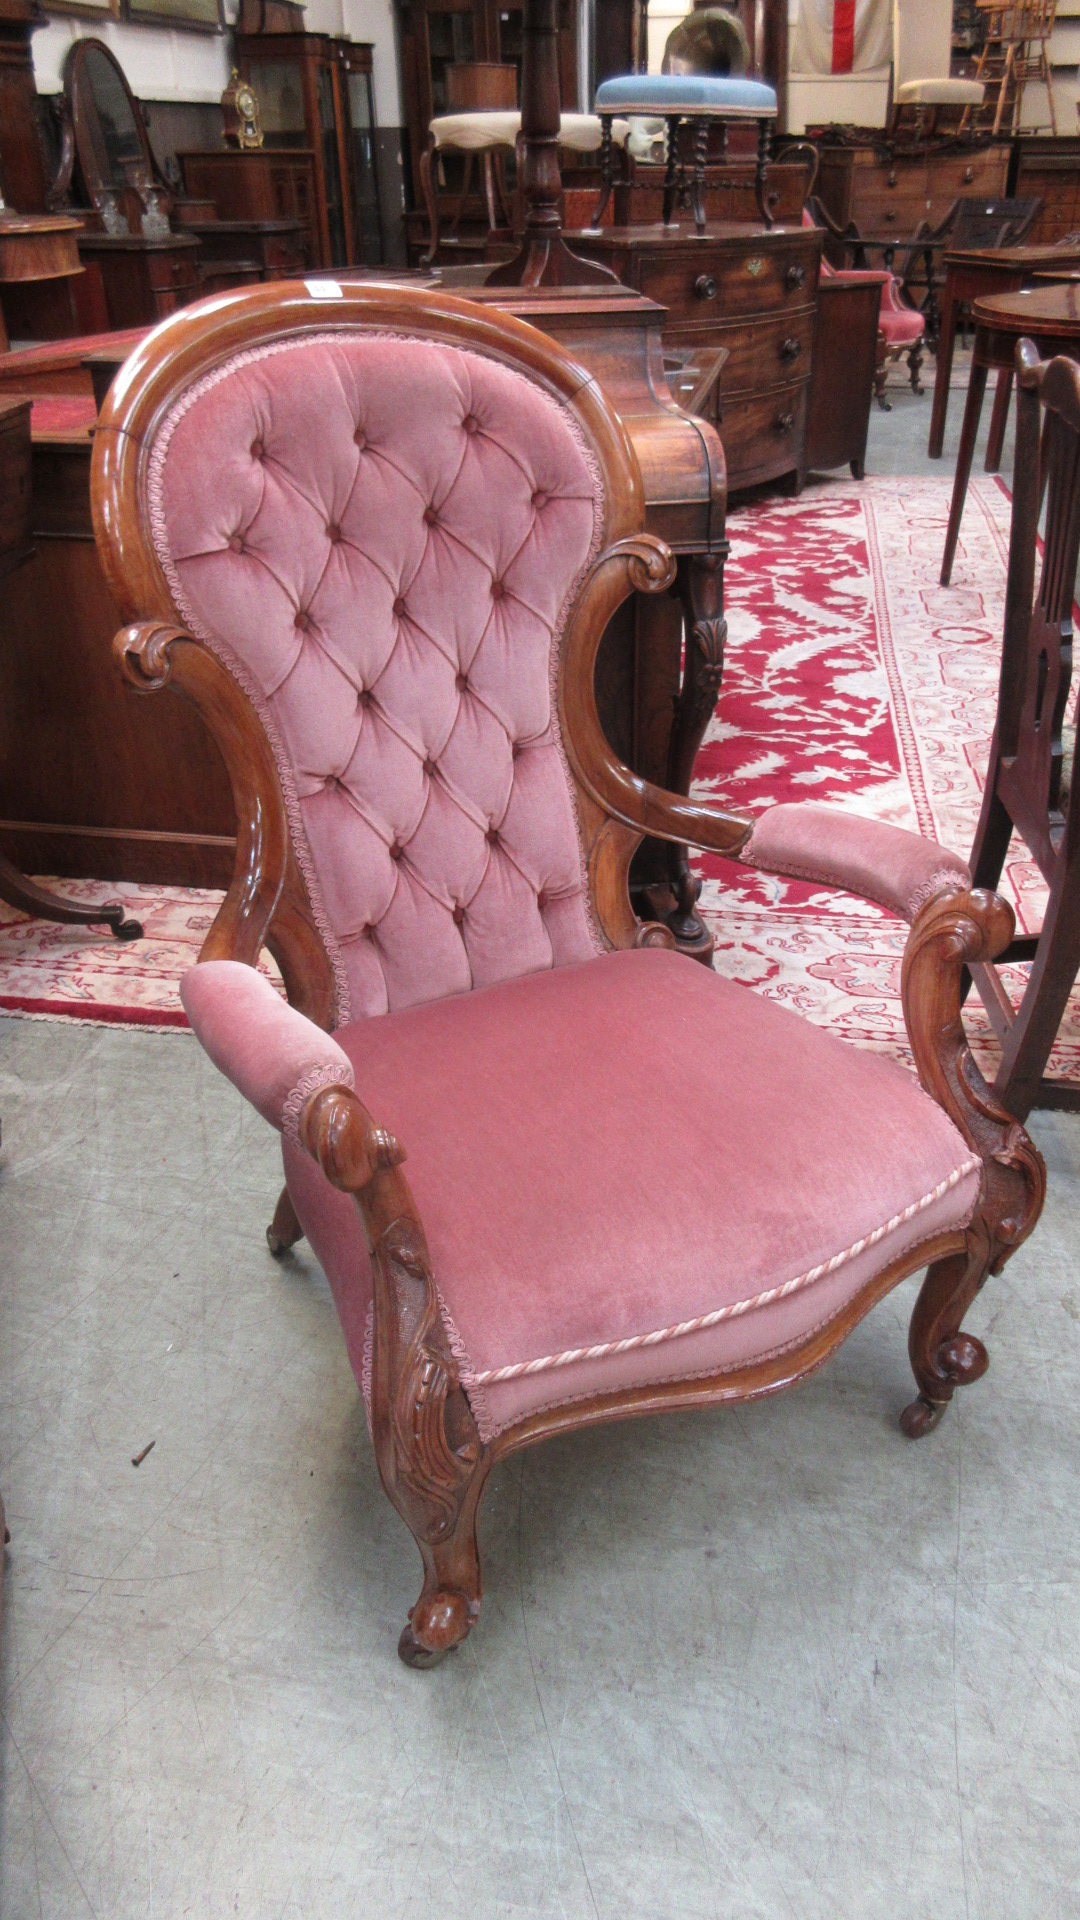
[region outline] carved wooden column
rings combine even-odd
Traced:
[[[521,175],[525,212],[524,244],[516,257],[488,275],[487,286],[575,286],[615,282],[616,276],[609,270],[570,252],[562,240],[561,181],[558,158],[561,104],[559,83],[556,0],[524,0],[522,63],[522,125],[523,151]]]

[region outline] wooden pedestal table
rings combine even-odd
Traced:
[[[7,349],[8,337],[61,338],[79,330],[72,294],[73,284],[83,272],[76,241],[83,231],[83,221],[67,215],[21,215],[0,211],[0,351]]]
[[[959,533],[988,372],[992,369],[1012,377],[1017,343],[1024,337],[1033,340],[1043,360],[1060,354],[1080,358],[1080,284],[1063,284],[1029,288],[976,301],[974,306],[975,342],[940,582],[949,585]]]
[[[964,305],[996,295],[1005,295],[1030,285],[1035,274],[1080,265],[1080,245],[1064,246],[1058,244],[947,251],[944,259],[945,281],[941,304],[936,373],[928,450],[930,459],[942,456],[958,310]],[[995,419],[988,459],[999,432],[1003,433],[1007,397],[1000,408],[1001,419]]]

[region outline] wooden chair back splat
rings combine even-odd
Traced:
[[[999,880],[1014,831],[1023,840],[1050,890],[1040,935],[1013,940],[999,961],[1031,960],[1031,972],[1019,1006],[1013,1007],[994,966],[978,965],[971,971],[1003,1047],[994,1091],[1023,1119],[1035,1104],[1080,1111],[1080,1085],[1046,1077],[1045,1068],[1080,965],[1080,808],[1075,777],[1063,792],[1063,725],[1072,676],[1073,608],[1080,555],[1080,366],[1064,356],[1042,364],[1031,341],[1018,344],[1017,448],[1005,623],[997,717],[980,820],[970,861],[976,884],[994,886]],[[1046,517],[1041,566],[1038,551],[1039,507],[1045,495]]]

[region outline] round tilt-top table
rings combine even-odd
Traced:
[[[941,585],[949,585],[989,370],[1013,372],[1017,342],[1023,337],[1031,338],[1043,359],[1062,354],[1080,360],[1080,285],[1071,283],[1033,287],[975,301],[973,311],[975,330],[971,372],[964,415],[941,574]]]

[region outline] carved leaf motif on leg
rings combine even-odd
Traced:
[[[937,1424],[956,1386],[976,1380],[985,1372],[989,1361],[982,1341],[961,1331],[963,1316],[990,1273],[996,1274],[1036,1224],[1046,1195],[1043,1160],[1023,1127],[1002,1107],[984,1081],[969,1050],[960,1010],[964,968],[995,957],[1009,944],[1015,926],[1011,909],[995,893],[945,889],[924,906],[914,921],[904,957],[902,991],[906,1022],[921,1081],[983,1160],[983,1177],[963,1250],[931,1264],[913,1312],[908,1348],[919,1394],[901,1417],[901,1429],[909,1438],[919,1437]]]

